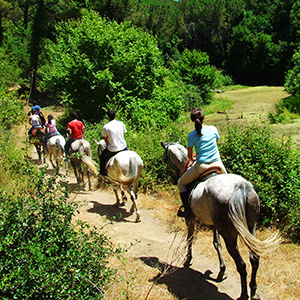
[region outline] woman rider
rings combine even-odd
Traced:
[[[191,115],[191,119],[195,124],[195,130],[189,133],[187,141],[188,145],[188,159],[197,162],[181,176],[178,182],[178,186],[184,209],[184,213],[180,208],[178,212],[178,217],[184,217],[187,219],[191,219],[191,209],[188,202],[189,194],[187,185],[197,179],[208,168],[217,166],[221,168],[223,173],[227,173],[225,168],[221,160],[217,144],[219,137],[217,128],[213,126],[204,125],[204,115],[202,110],[198,108],[192,110]],[[193,155],[193,147],[195,147],[196,153],[196,159]]]

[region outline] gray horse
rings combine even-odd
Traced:
[[[221,281],[224,279],[225,267],[221,252],[221,246],[219,234],[223,237],[228,251],[235,263],[241,279],[241,293],[240,300],[248,299],[246,265],[239,252],[236,239],[240,236],[250,251],[250,260],[252,269],[250,285],[251,295],[251,299],[260,299],[256,292],[257,288],[256,279],[260,256],[277,248],[280,242],[280,238],[275,234],[269,238],[263,241],[258,240],[255,236],[256,223],[260,209],[260,202],[258,196],[253,188],[252,184],[239,175],[231,174],[221,174],[209,178],[193,187],[189,200],[193,215],[192,220],[186,220],[188,231],[188,253],[184,265],[189,266],[192,259],[192,246],[194,230],[196,221],[209,226],[213,229],[214,237],[214,246],[218,254],[220,265],[220,270],[216,281]],[[164,151],[163,159],[167,164],[170,170],[172,176],[178,180],[188,160],[187,149],[179,143],[165,143],[161,141]]]
[[[82,167],[82,163],[84,163],[87,167],[87,175],[88,179],[89,189],[91,189],[90,171],[91,171],[95,174],[93,175],[98,175],[97,167],[95,162],[92,160],[91,155],[91,150],[90,145],[88,141],[83,139],[78,139],[73,142],[72,143],[68,151],[68,154],[70,157],[71,164],[74,170],[75,175],[78,183],[84,183],[84,173]]]
[[[123,190],[127,190],[130,195],[132,201],[132,205],[130,211],[132,214],[136,209],[136,222],[140,222],[140,212],[138,208],[137,201],[137,194],[140,176],[142,171],[143,166],[143,162],[139,155],[133,151],[127,150],[118,153],[109,160],[107,164],[107,171],[109,179],[112,183],[114,192],[116,196],[116,205],[119,206],[124,205],[127,198]],[[100,140],[99,142],[95,141],[98,146],[98,152],[99,158],[103,151],[107,146],[105,140]],[[118,194],[118,188],[122,189],[121,190],[123,202],[121,204]]]

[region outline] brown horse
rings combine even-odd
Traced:
[[[45,155],[45,151],[43,141],[43,137],[45,136],[45,132],[43,128],[39,128],[33,128],[30,135],[29,139],[30,143],[34,145],[36,149],[38,156],[39,161],[41,162],[43,157],[43,161],[44,163],[46,162]]]
[[[192,259],[192,246],[194,229],[196,221],[209,226],[213,229],[214,235],[214,246],[219,256],[220,270],[217,278],[218,282],[224,279],[225,267],[221,252],[221,246],[219,234],[223,237],[228,251],[235,262],[241,281],[241,293],[240,300],[248,299],[246,265],[239,252],[236,239],[240,236],[250,251],[250,260],[252,269],[250,285],[251,295],[251,299],[255,300],[260,299],[256,293],[257,287],[256,280],[256,276],[259,265],[259,257],[264,254],[276,249],[280,242],[280,238],[276,234],[263,241],[258,240],[255,235],[256,222],[259,214],[260,206],[260,202],[258,196],[253,188],[252,184],[239,175],[231,174],[221,174],[208,178],[194,186],[190,194],[189,202],[193,213],[193,218],[186,221],[188,229],[188,252],[184,266],[189,266]],[[167,164],[173,176],[179,178],[188,160],[187,149],[178,143],[168,143],[160,142],[164,149],[164,154],[163,159]]]
[[[88,179],[89,189],[91,189],[90,171],[91,171],[96,175],[98,175],[96,164],[91,158],[91,150],[90,145],[88,141],[83,139],[78,139],[73,142],[72,143],[68,151],[68,153],[70,157],[71,164],[74,170],[75,175],[78,183],[84,183],[84,173],[82,167],[82,163],[84,163],[87,167],[87,175]]]

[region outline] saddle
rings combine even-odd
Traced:
[[[191,183],[189,190],[189,196],[191,193],[199,183],[203,182],[214,176],[218,175],[223,173],[221,167],[215,166],[213,167],[207,168],[196,180]]]
[[[38,128],[33,128],[31,132],[31,137],[43,137],[45,134],[45,132],[43,128],[36,127]]]

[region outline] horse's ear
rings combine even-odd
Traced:
[[[181,144],[181,137],[178,141],[179,144]]]
[[[162,141],[160,141],[160,143],[165,150],[166,144]]]

